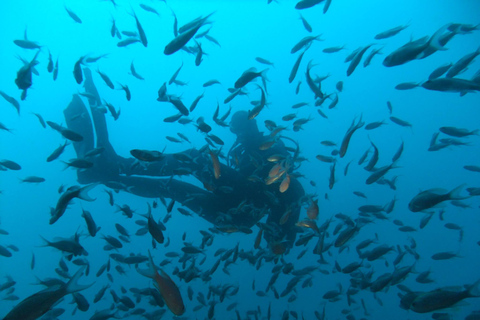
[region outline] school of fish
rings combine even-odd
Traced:
[[[337,125],[335,111],[343,109],[342,96],[348,96],[350,77],[363,77],[367,67],[393,70],[406,64],[427,63],[431,56],[439,56],[480,32],[480,24],[446,21],[431,28],[431,33],[418,38],[414,21],[372,34],[371,41],[355,49],[328,38],[328,33],[319,26],[322,15],[339,14],[345,4],[338,0],[261,1],[266,7],[287,6],[291,18],[304,29],[289,52],[277,52],[275,56],[255,55],[250,68],[229,77],[229,82],[213,79],[208,69],[202,69],[203,85],[198,89],[179,79],[187,64],[201,69],[202,62],[222,55],[222,41],[216,39],[216,22],[222,11],[196,12],[197,18],[188,21],[170,7],[170,1],[131,1],[111,0],[92,3],[109,12],[110,30],[98,30],[99,37],[112,43],[111,53],[92,54],[76,47],[77,61],[62,61],[62,55],[30,37],[26,29],[22,37],[11,39],[17,54],[8,61],[19,66],[9,90],[0,87],[2,113],[0,139],[5,142],[23,128],[10,126],[12,117],[35,118],[39,129],[56,131],[58,145],[45,145],[46,154],[37,160],[50,163],[64,162],[65,170],[88,170],[105,148],[89,149],[84,158],[67,159],[65,153],[84,137],[56,121],[46,120],[34,106],[22,107],[36,98],[35,82],[50,76],[51,87],[67,81],[76,83],[69,94],[93,103],[106,114],[109,127],[122,123],[127,108],[135,108],[136,95],[144,95],[133,82],[154,82],[158,92],[150,92],[152,105],[172,105],[163,109],[161,121],[166,129],[165,140],[148,147],[141,143],[129,149],[130,154],[141,163],[160,161],[165,157],[159,146],[190,144],[200,149],[205,145],[215,179],[221,178],[220,162],[226,162],[225,142],[231,110],[248,110],[248,119],[255,119],[271,138],[259,148],[263,150],[273,147],[281,134],[299,143],[292,163],[277,155],[258,165],[272,167],[265,184],[277,184],[280,192],[285,192],[294,178],[300,180],[312,192],[298,201],[304,208],[296,225],[298,232],[295,246],[287,251],[267,246],[261,235],[268,226],[263,220],[249,230],[222,230],[213,226],[187,232],[170,225],[179,216],[194,225],[201,219],[169,199],[159,198],[139,206],[126,203],[129,189],[117,184],[105,188],[98,183],[79,186],[74,177],[53,192],[58,202],[37,208],[38,234],[29,235],[38,244],[31,248],[9,240],[10,234],[22,229],[21,217],[16,225],[2,223],[11,212],[0,211],[0,316],[4,319],[132,319],[350,319],[381,319],[384,298],[395,299],[398,316],[391,315],[393,310],[383,310],[392,319],[415,319],[424,312],[433,319],[458,319],[459,303],[470,302],[474,309],[461,319],[480,319],[480,273],[468,275],[469,283],[456,283],[456,287],[435,276],[434,265],[458,260],[449,280],[455,281],[463,264],[480,265],[468,252],[460,250],[468,240],[479,250],[480,236],[470,232],[479,226],[456,224],[452,212],[459,215],[478,214],[480,187],[456,178],[456,185],[440,186],[433,184],[426,189],[401,183],[410,174],[404,167],[431,155],[455,157],[456,150],[468,148],[479,156],[479,128],[465,128],[442,122],[431,138],[406,118],[397,116],[402,102],[383,101],[385,112],[374,119],[360,96],[341,137],[299,136],[319,125],[324,130]],[[425,89],[441,96],[453,93],[459,102],[473,95],[478,108],[480,85],[480,65],[474,61],[480,54],[479,48],[436,67],[422,79],[399,83],[391,91],[407,94]],[[160,40],[164,49],[156,55],[182,57],[173,74],[162,74],[150,80],[137,68],[146,66],[139,58],[122,67],[129,76],[128,84],[114,80],[102,63],[136,46],[148,51]],[[13,159],[15,152],[1,148],[0,175],[14,174],[21,184],[39,188],[53,178],[40,172],[27,176],[21,159]],[[112,90],[123,98],[117,107],[82,90],[87,67],[101,92]],[[298,98],[289,112],[279,112],[273,95],[278,81]],[[77,24],[79,38],[86,21],[68,2],[55,4],[63,8],[66,23]],[[69,237],[59,237],[50,230],[67,216],[77,216],[82,223],[72,226]],[[344,72],[332,83],[329,66],[322,64],[322,55],[337,55]],[[434,223],[443,225],[434,247],[423,248],[425,233]],[[17,263],[26,264],[39,281],[34,285],[25,278],[13,276]],[[291,71],[282,78],[269,76],[285,57],[290,58]],[[456,234],[458,251],[443,250],[443,234]],[[174,30],[169,38],[158,40],[149,19],[158,19],[156,27]],[[457,159],[467,174],[479,175],[480,165],[477,155],[477,164]],[[410,30],[414,36],[402,45],[392,47],[389,42]],[[205,106],[209,90],[223,86],[212,107]],[[413,156],[409,143],[414,139],[424,144],[423,153]],[[48,274],[35,259],[49,249]],[[0,203],[9,201],[9,185],[2,184]],[[349,211],[335,209],[335,201],[344,205],[362,204]],[[356,191],[344,191],[341,197],[329,195],[347,184]],[[400,235],[404,242],[389,239],[380,229]],[[236,246],[225,246],[235,231],[239,231]],[[381,203],[372,202],[375,193],[390,195]],[[97,225],[100,215],[109,215],[109,225]],[[99,212],[93,208],[101,201],[111,212]],[[194,126],[196,139],[180,128]],[[195,91],[196,98],[189,100],[181,94]],[[382,137],[395,147],[382,149]],[[307,298],[309,310],[295,304]],[[35,191],[32,187],[22,198],[26,202]],[[431,175],[449,175],[447,168]],[[61,120],[64,105],[55,110]],[[363,179],[351,180],[352,170]],[[255,50],[244,44],[236,44],[244,50]],[[315,157],[303,156],[313,148]],[[368,146],[360,154],[356,145]],[[376,83],[368,85],[374,96]],[[287,210],[280,223],[290,218]],[[31,136],[32,143],[45,143]],[[180,168],[175,174],[189,175]],[[389,134],[390,128],[402,129]],[[29,259],[14,260],[21,255]],[[129,128],[142,125],[129,123]]]

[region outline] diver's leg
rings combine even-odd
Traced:
[[[73,142],[73,146],[76,152],[78,158],[82,158],[84,154],[90,150],[94,148],[94,137],[93,128],[89,113],[85,105],[81,99],[78,94],[74,94],[70,103],[64,111],[64,115],[67,127],[82,136],[84,140],[77,142]]]
[[[84,85],[86,92],[92,96],[88,99],[92,120],[86,106],[78,95],[74,95],[71,102],[68,107],[64,110],[64,114],[68,128],[78,133],[83,136],[83,141],[73,143],[78,158],[84,158],[86,153],[96,147],[103,147],[104,151],[99,155],[93,158],[87,160],[94,162],[94,166],[86,170],[79,170],[77,174],[79,183],[103,182],[113,180],[119,174],[119,163],[122,159],[118,157],[108,139],[108,133],[104,114],[98,106],[100,105],[100,97],[96,88],[93,82],[91,71],[85,67],[84,72],[85,78]],[[97,139],[95,145],[94,138],[94,127]]]
[[[117,181],[126,186],[126,191],[141,197],[150,198],[156,198],[160,197],[172,199],[188,208],[206,220],[214,224],[217,224],[217,217],[220,213],[228,211],[229,207],[225,207],[220,197],[203,189],[188,183],[174,179],[168,178],[149,178],[133,176],[119,176]]]

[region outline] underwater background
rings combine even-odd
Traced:
[[[110,290],[136,301],[132,288],[153,288],[152,281],[137,272],[134,267],[111,260],[111,277],[94,275],[108,260],[111,253],[148,255],[149,249],[157,266],[164,259],[172,260],[162,268],[179,287],[187,311],[177,318],[167,309],[162,319],[237,319],[236,309],[242,319],[264,319],[270,306],[272,319],[321,319],[325,309],[326,319],[430,319],[433,312],[422,314],[399,307],[403,291],[393,284],[374,294],[368,287],[350,296],[347,292],[352,276],[338,270],[349,264],[362,261],[354,248],[365,239],[374,239],[372,246],[385,244],[394,248],[378,260],[363,262],[360,271],[373,272],[372,281],[398,267],[415,266],[401,283],[415,293],[453,287],[460,291],[480,280],[480,201],[467,188],[480,188],[479,138],[475,133],[436,151],[429,151],[432,137],[442,127],[480,129],[480,102],[478,92],[458,93],[427,90],[420,86],[405,91],[394,87],[408,82],[422,84],[434,70],[480,49],[480,30],[458,33],[441,49],[430,56],[388,68],[382,63],[385,57],[412,40],[431,36],[445,24],[454,23],[474,26],[479,23],[479,1],[375,1],[333,0],[324,14],[325,1],[303,10],[296,9],[296,0],[195,1],[108,1],[17,1],[0,1],[0,90],[20,103],[19,113],[6,99],[0,99],[0,123],[12,131],[0,130],[0,157],[20,164],[21,171],[0,167],[0,246],[0,286],[13,278],[15,285],[0,291],[0,317],[4,316],[23,299],[45,288],[37,284],[40,278],[59,277],[55,271],[63,259],[72,275],[80,268],[59,251],[45,246],[43,238],[71,237],[78,231],[83,248],[88,251],[89,275],[81,277],[80,283],[96,283],[81,293],[89,303],[88,311],[78,311],[69,294],[55,308],[66,309],[57,319],[89,319],[98,311],[109,309],[119,318],[142,319],[162,307],[150,303],[147,295],[131,309],[114,300]],[[55,207],[60,195],[57,189],[78,184],[76,171],[61,162],[77,157],[69,145],[58,160],[47,163],[46,159],[65,139],[49,127],[43,128],[33,112],[54,123],[65,124],[63,112],[75,94],[83,91],[83,85],[77,84],[73,75],[74,65],[82,56],[97,57],[103,54],[107,56],[83,66],[91,69],[100,96],[122,112],[116,121],[106,113],[110,142],[118,154],[128,158],[131,149],[157,150],[172,153],[205,145],[205,137],[193,124],[167,123],[162,120],[177,113],[171,105],[156,101],[159,88],[183,65],[176,79],[185,83],[168,85],[168,92],[180,96],[187,106],[199,95],[205,94],[189,117],[195,122],[201,116],[213,127],[212,132],[226,143],[221,151],[225,154],[236,139],[229,129],[215,125],[211,119],[219,103],[221,113],[253,109],[251,101],[260,100],[261,91],[252,82],[245,87],[245,93],[224,104],[236,80],[249,68],[266,69],[267,105],[255,118],[261,131],[269,133],[263,122],[268,119],[288,128],[281,133],[297,141],[304,160],[297,171],[305,192],[319,201],[318,227],[332,218],[324,243],[335,242],[334,228],[346,223],[335,214],[342,213],[355,219],[362,205],[386,205],[396,198],[394,210],[379,217],[374,216],[342,249],[332,246],[322,253],[327,265],[314,252],[318,236],[304,245],[294,246],[287,254],[257,266],[240,257],[233,263],[222,262],[209,281],[196,278],[187,283],[173,273],[186,267],[175,257],[167,257],[167,251],[182,254],[183,238],[198,247],[203,239],[200,230],[207,231],[214,226],[197,216],[183,216],[174,208],[164,233],[170,245],[158,244],[154,250],[150,235],[134,235],[151,201],[123,191],[113,194],[117,205],[127,204],[136,212],[130,220],[109,204],[105,186],[99,185],[88,193],[97,200],[90,202],[75,199],[59,221],[50,226],[50,207]],[[179,27],[198,17],[213,14],[199,32],[207,31],[213,39],[197,38],[206,54],[198,67],[194,55],[183,50],[165,56],[164,48],[174,37],[174,11]],[[256,253],[254,245],[258,227],[252,227],[253,233],[214,234],[213,244],[196,255],[196,267],[205,272],[220,258],[213,255],[220,248]],[[273,291],[264,292],[276,266],[292,263],[295,271],[312,266],[317,268],[301,278],[289,294],[277,299]],[[447,200],[426,213],[409,211],[409,202],[423,190],[442,188],[447,192],[460,186],[463,200],[454,204]],[[385,124],[373,130],[358,129],[352,136],[345,158],[336,157],[335,184],[329,189],[330,164],[317,160],[317,155],[329,155],[339,147],[352,121],[362,118],[367,124],[384,120]],[[395,190],[385,184],[365,184],[370,174],[363,168],[373,154],[372,143],[379,149],[378,167],[387,166],[403,141],[403,154],[385,178],[397,176]],[[24,35],[41,46],[32,85],[24,101],[14,79],[23,64],[19,57],[31,62],[37,50],[20,48],[13,40],[24,39]],[[436,310],[435,319],[479,319],[480,298],[470,297],[447,309]],[[112,18],[119,31],[138,31],[132,9],[146,32],[148,47],[139,42],[119,48],[119,38],[111,36]],[[332,96],[318,107],[304,76],[310,60],[312,78],[327,76],[321,83],[321,89]],[[291,55],[291,48],[304,37],[322,35],[305,52],[295,79],[289,84],[290,73],[303,49]],[[107,251],[101,235],[119,236],[115,223],[121,224],[130,234],[130,241],[117,250]],[[345,57],[357,48],[373,44],[350,77]],[[214,294],[202,308],[197,295],[231,285],[223,302]],[[90,211],[100,230],[96,237],[89,237],[81,209]],[[273,286],[281,293],[294,276],[284,269]],[[478,57],[457,77],[471,80],[480,69]],[[386,39],[373,39],[380,32],[402,25],[407,28]],[[308,121],[294,132],[292,122],[281,119],[291,113]],[[47,71],[49,52],[58,63],[58,79]],[[174,143],[165,138],[180,132],[191,142]],[[95,70],[107,73],[117,89],[110,89]],[[165,218],[166,208],[161,204],[152,212],[156,220]],[[94,295],[108,283],[109,287],[100,302],[93,303]],[[418,283],[417,275],[429,270],[431,283]],[[373,49],[382,49],[365,68],[363,61]],[[454,253],[450,259],[432,260],[432,255],[442,252]],[[30,183],[20,181],[30,176],[44,177],[44,183]],[[393,262],[405,247],[410,250],[396,267]],[[131,101],[127,101],[119,83],[130,87]],[[412,124],[403,127],[390,120],[391,115]],[[368,148],[371,152],[363,166],[357,163]],[[131,62],[144,81],[130,75]],[[340,290],[332,300],[323,297],[330,290]],[[65,7],[81,18],[82,23],[74,22]],[[345,47],[334,53],[324,53],[324,48]],[[204,88],[204,82],[216,79],[221,83]],[[269,60],[274,66],[258,63],[257,56]],[[313,32],[307,31],[299,15],[309,22]],[[427,225],[420,229],[421,220],[432,215]],[[336,142],[336,146],[325,146],[322,141]],[[158,14],[146,10],[140,3],[156,10]],[[194,292],[192,301],[188,298],[188,287]],[[306,203],[299,219],[306,218]],[[452,138],[441,132],[438,139]],[[337,82],[343,81],[343,89],[339,92]],[[329,109],[335,96],[339,103]],[[178,178],[196,184],[193,178]],[[302,101],[306,106],[291,108]],[[265,240],[260,248],[268,250]],[[196,46],[192,39],[186,46]],[[464,166],[478,166],[468,171]],[[366,198],[353,194],[360,191]],[[348,175],[343,173],[349,163]]]

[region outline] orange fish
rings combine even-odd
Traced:
[[[282,168],[282,164],[278,163],[277,162],[270,170],[268,176],[270,178],[276,176],[278,176]]]
[[[185,311],[185,307],[179,289],[169,276],[164,272],[160,268],[160,274],[158,273],[152,258],[150,251],[149,252],[149,257],[150,269],[146,270],[142,270],[137,268],[137,271],[144,276],[150,278],[154,280],[154,285],[160,293],[166,304],[173,314],[178,315],[176,316],[182,315]]]
[[[298,222],[294,225],[301,227],[309,228],[313,230],[318,233],[319,233],[319,230],[317,224],[314,222],[316,221],[308,220],[303,220]]]
[[[279,224],[282,225],[286,223],[287,222],[292,211],[292,209],[290,208],[288,208],[285,213],[284,213],[280,219]]]
[[[283,193],[288,190],[290,182],[290,175],[288,174],[287,173],[285,177],[282,181],[279,187],[279,190],[282,194]]]
[[[272,147],[273,145],[276,141],[274,140],[267,140],[267,141],[263,143],[259,146],[259,150],[266,150]]]
[[[213,165],[215,179],[219,179],[220,175],[221,177],[220,167],[220,163],[218,157],[218,155],[213,152],[210,150],[209,149],[209,154],[210,154]]]
[[[307,209],[307,214],[308,218],[313,220],[317,219],[319,213],[318,200],[314,200],[310,198],[310,205]]]
[[[278,242],[273,244],[271,249],[273,253],[277,255],[281,255],[285,253],[287,248],[285,242]]]

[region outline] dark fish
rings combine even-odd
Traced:
[[[255,68],[251,68],[247,70],[237,79],[237,80],[234,85],[235,88],[238,89],[242,88],[257,77],[262,77],[263,79],[266,75],[266,73],[269,69],[262,70],[261,72],[257,72]]]
[[[34,66],[39,62],[35,59],[37,58],[40,51],[41,50],[38,50],[34,57],[29,63],[25,63],[24,66],[17,71],[17,76],[15,80],[16,85],[19,89],[26,90],[31,87],[32,83],[32,74]],[[2,94],[3,97],[8,101],[13,104],[14,104],[13,100],[11,100],[6,97]],[[19,110],[19,108],[16,109]]]
[[[141,41],[144,46],[147,47],[148,42],[146,36],[146,35],[143,28],[140,23],[135,13],[132,8],[132,15],[135,19],[137,28],[140,38]],[[142,8],[146,9],[143,7],[142,7]]]
[[[403,140],[400,146],[395,154],[392,159],[392,162],[396,162],[400,157],[403,151],[404,147],[404,143]]]
[[[134,157],[139,160],[148,162],[159,161],[163,160],[165,156],[160,152],[158,151],[153,151],[138,149],[131,149],[130,154]]]
[[[46,128],[46,124],[43,118],[40,114],[36,113],[33,113],[38,119],[43,128]]]
[[[408,122],[399,118],[392,116],[391,115],[390,120],[396,124],[397,124],[404,127],[412,127],[412,125]]]
[[[68,141],[67,141],[62,145],[61,145],[53,151],[51,155],[49,156],[48,157],[46,161],[49,162],[50,162],[58,158],[63,152],[65,148],[68,144]]]
[[[62,128],[60,132],[62,136],[69,140],[76,142],[78,142],[83,141],[83,137],[79,134],[71,130],[66,128]]]
[[[374,38],[378,40],[383,39],[385,39],[394,36],[400,32],[408,27],[410,25],[406,24],[408,25],[401,25],[384,31],[377,34]]]
[[[30,176],[20,180],[22,181],[20,182],[29,183],[40,183],[45,181],[45,178],[36,176]]]
[[[260,63],[274,67],[274,63],[273,63],[270,61],[266,59],[260,57],[256,57],[255,60]]]
[[[97,72],[101,77],[104,81],[106,85],[112,89],[114,89],[114,85],[113,83],[107,75],[101,72],[97,69]]]
[[[156,10],[156,9],[150,6],[144,4],[140,4],[139,6],[146,11],[149,12],[156,14],[158,17],[159,15],[159,14]]]
[[[335,53],[345,49],[345,45],[341,46],[331,47],[328,47],[323,49],[322,52],[327,53]]]
[[[479,297],[480,295],[479,291],[480,281],[476,281],[473,285],[469,286],[464,290],[453,290],[450,288],[441,288],[428,292],[412,292],[407,294],[402,297],[402,304],[405,298],[411,300],[407,304],[410,310],[419,313],[426,313],[435,311],[441,309],[448,308],[467,298],[474,297]]]
[[[207,54],[203,52],[202,48],[201,43],[199,43],[195,41],[197,45],[197,51],[198,49],[195,60],[195,65],[198,66],[200,65],[202,61],[203,55],[205,55]]]
[[[351,61],[349,66],[347,69],[347,76],[350,76],[354,71],[360,62],[364,54],[373,44],[371,44],[364,47],[357,53],[355,55]]]
[[[429,80],[421,84],[422,87],[426,89],[431,90],[445,92],[464,93],[469,92],[480,91],[480,84],[476,82],[464,79],[456,78],[436,78],[438,79]]]
[[[441,132],[454,137],[465,137],[471,135],[479,135],[479,129],[473,130],[471,131],[467,129],[454,127],[440,127],[439,129]]]
[[[58,75],[58,58],[57,58],[53,72],[53,80],[55,81],[57,79]]]
[[[397,167],[394,166],[394,163],[391,164],[377,169],[367,178],[366,183],[367,184],[371,184],[378,181],[381,178],[390,170]]]
[[[9,258],[7,257],[12,257],[12,253],[6,248],[1,245],[0,246],[0,256],[6,257]]]
[[[131,99],[131,93],[129,88],[128,85],[123,85],[119,83],[120,87],[121,85],[121,90],[123,90],[125,92],[127,101],[130,101]]]
[[[140,80],[144,80],[144,78],[136,72],[136,70],[133,63],[133,59],[130,66],[130,68],[131,74],[135,77]]]
[[[467,54],[456,62],[453,66],[451,66],[446,74],[446,78],[452,78],[454,77],[466,69],[480,53],[480,46],[475,52]]]
[[[320,40],[320,38],[321,34],[320,34],[316,36],[307,36],[303,38],[291,49],[291,54],[295,53],[301,49],[310,45],[315,40]]]
[[[90,213],[90,212],[87,211],[82,209],[82,216],[85,220],[87,225],[88,233],[89,231],[90,236],[95,237],[96,233],[100,230],[100,227],[97,227],[97,226]]]
[[[173,97],[170,97],[169,101],[182,115],[187,116],[189,115],[189,111],[180,99],[172,96]]]
[[[311,79],[310,71],[313,66],[312,62],[311,60],[307,66],[307,67],[305,75],[307,83],[312,92],[316,95],[314,98],[320,97],[319,98],[323,99],[324,97],[324,95],[320,88],[320,86],[317,86],[312,78]]]
[[[295,6],[296,9],[299,10],[310,8],[324,1],[325,0],[300,0]]]
[[[120,47],[125,47],[132,44],[139,42],[141,42],[141,40],[137,38],[128,38],[126,39],[121,41],[117,43],[117,46]]]
[[[289,83],[292,83],[295,78],[299,67],[302,59],[305,53],[309,48],[311,46],[307,46],[303,52],[299,55],[294,65],[293,66],[289,76]]]
[[[365,126],[365,130],[372,130],[377,128],[385,124],[386,124],[384,120],[380,121],[370,123]]]
[[[11,170],[20,170],[21,168],[21,166],[17,163],[11,160],[7,160],[5,159],[0,161],[0,165]]]
[[[177,69],[169,80],[168,84],[170,85],[175,82],[177,77],[183,66],[183,61],[181,65],[178,69]]]
[[[16,109],[18,114],[20,114],[20,105],[18,101],[14,98],[8,95],[2,91],[0,89],[0,95]]]
[[[81,66],[83,63],[83,61],[86,56],[83,56],[75,63],[73,72],[75,80],[76,80],[77,84],[81,84],[83,80],[83,72]]]
[[[401,83],[395,86],[395,89],[400,90],[409,90],[420,86],[422,84],[418,83],[410,82],[404,82],[406,83]]]
[[[164,55],[170,55],[174,53],[179,50],[188,43],[189,40],[193,38],[199,29],[206,23],[207,23],[207,19],[212,15],[210,14],[205,17],[192,22],[194,22],[188,30],[184,30],[184,32],[180,31],[181,33],[172,40],[167,44],[164,50]]]
[[[365,58],[363,66],[366,67],[369,65],[370,65],[371,61],[375,55],[383,53],[381,51],[382,48],[376,48],[378,49],[373,49],[367,57]]]
[[[72,11],[65,6],[65,9],[70,17],[76,22],[81,24],[82,22],[82,20]]]
[[[465,169],[469,171],[476,172],[480,172],[480,166],[472,165],[465,165],[464,168]]]
[[[449,23],[435,32],[430,38],[426,37],[413,41],[411,41],[396,50],[387,56],[383,61],[383,65],[387,67],[391,67],[401,65],[416,59],[420,59],[425,57],[425,52],[431,48],[435,50],[447,50],[440,42],[442,36],[447,29],[449,25]]]
[[[311,33],[312,32],[312,28],[310,24],[307,21],[301,14],[300,17],[300,18],[304,27],[307,31]]]
[[[211,36],[207,34],[205,36],[206,39],[215,44],[219,46],[220,47],[221,47],[220,43],[214,38]]]
[[[95,187],[98,183],[94,183],[83,187],[75,186],[69,187],[60,197],[54,210],[53,208],[51,214],[52,215],[49,224],[53,224],[64,214],[66,210],[68,205],[73,198],[78,198],[87,201],[91,202],[95,200],[95,198],[91,198],[88,194],[89,191]]]
[[[42,46],[39,45],[35,42],[28,40],[16,40],[12,41],[18,46],[25,49],[40,49]]]
[[[356,125],[355,123],[355,119],[353,120],[351,125],[347,131],[342,141],[342,142],[339,153],[341,159],[344,157],[347,151],[349,143],[354,132],[359,129],[365,124],[362,120],[362,116],[361,115],[359,120]]]
[[[421,192],[414,197],[410,202],[408,206],[411,212],[416,212],[423,211],[427,209],[431,208],[444,201],[455,200],[463,200],[469,198],[460,196],[460,192],[463,187],[463,184],[454,189],[449,192],[445,192],[439,189],[431,189]]]
[[[80,285],[77,283],[80,277],[82,276],[86,266],[82,266],[67,283],[60,285],[53,286],[42,291],[36,293],[28,297],[14,307],[4,318],[4,320],[32,320],[37,319],[46,313],[62,298],[66,295],[86,289],[93,285],[93,283],[88,285]]]
[[[98,56],[88,57],[85,58],[85,61],[88,63],[94,63],[98,61],[100,59],[105,57],[109,55],[108,52],[107,54],[103,54]]]
[[[215,84],[221,84],[218,80],[214,79],[212,80],[210,80],[204,83],[203,86],[203,87],[207,87],[211,86]]]
[[[436,79],[440,77],[447,72],[450,67],[452,67],[453,63],[448,63],[450,64],[443,65],[434,70],[429,76],[428,79],[431,80]]]

